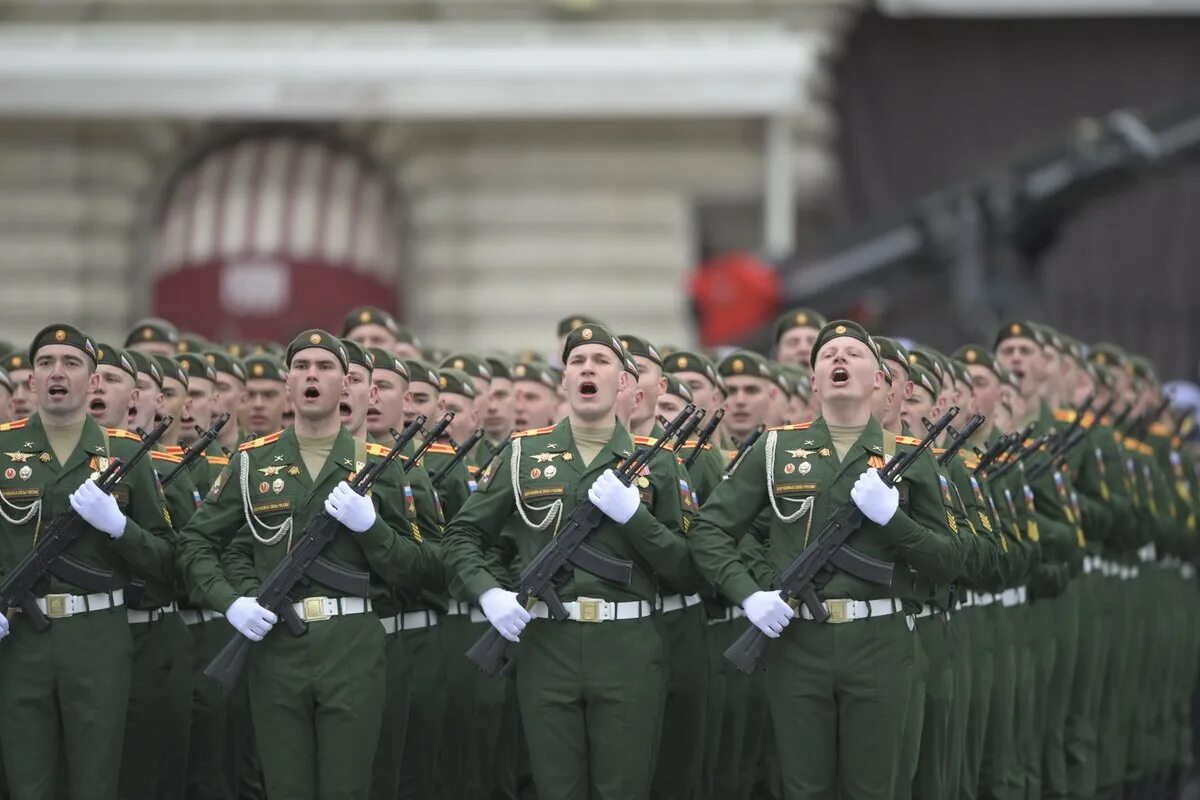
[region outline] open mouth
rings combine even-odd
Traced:
[[[68,390],[65,386],[53,385],[48,388],[48,395],[52,397],[64,397],[68,395]]]
[[[342,417],[349,417],[351,414],[351,408],[349,404],[343,402],[339,404],[339,412]]]
[[[598,390],[597,386],[593,382],[585,381],[580,384],[579,390],[581,395],[585,397],[590,397],[596,395]]]
[[[303,395],[305,399],[316,399],[320,397],[320,391],[315,387],[308,387],[305,391]]]
[[[845,367],[836,367],[831,374],[831,379],[834,386],[844,386],[850,381],[850,373]]]
[[[89,404],[89,410],[94,413],[102,413],[107,410],[107,403],[102,398],[93,398]]]
[[[1024,370],[1014,369],[1012,371],[1013,375],[1017,378],[1018,381],[1023,381],[1025,374]]]

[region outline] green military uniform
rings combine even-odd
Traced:
[[[684,509],[673,454],[659,453],[638,482],[643,504],[625,526],[605,518],[588,540],[600,552],[633,562],[633,580],[628,587],[612,584],[580,569],[569,569],[557,590],[562,599],[576,609],[574,619],[605,619],[600,624],[536,619],[524,630],[518,650],[517,691],[539,796],[559,798],[645,798],[649,792],[667,678],[666,651],[654,607],[660,577],[678,585],[695,577],[682,534]],[[632,453],[636,442],[618,423],[610,441],[589,464],[584,464],[574,443],[569,419],[553,427],[518,434],[508,459],[482,478],[479,490],[448,525],[445,546],[447,566],[467,597],[475,598],[502,583],[490,569],[486,551],[499,529],[515,549],[514,572],[534,557],[574,508],[584,501],[594,480]],[[534,605],[534,616],[545,616],[544,606]]]

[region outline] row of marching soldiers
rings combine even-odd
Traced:
[[[351,311],[340,334],[309,329],[284,346],[214,346],[153,318],[134,327],[119,348],[64,323],[50,325],[0,363],[0,615],[0,798],[72,799],[433,798],[881,798],[1172,798],[1193,756],[1191,701],[1197,672],[1196,509],[1200,480],[1187,422],[1173,415],[1149,361],[1110,345],[1085,346],[1041,324],[1007,322],[989,347],[968,344],[947,356],[798,308],[775,323],[775,360],[741,350],[715,361],[702,353],[665,349],[581,315],[562,319],[555,359],[429,351],[380,308]],[[821,569],[805,602],[779,591],[791,564],[850,515],[857,515],[842,559]],[[487,677],[463,654],[488,631],[510,642],[504,674]],[[763,668],[743,675],[724,653],[751,625],[767,637]],[[304,565],[278,602],[265,597],[318,530],[332,533],[317,565]],[[587,542],[531,592],[533,565],[582,525]],[[244,675],[210,667],[231,641],[253,642]],[[366,492],[357,488],[414,421],[425,423]],[[887,570],[882,583],[846,565],[845,553]],[[959,412],[926,451],[927,430],[951,408]],[[693,416],[682,433],[663,422]],[[149,431],[155,447],[137,458]]]

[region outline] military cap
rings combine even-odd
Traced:
[[[789,376],[798,394],[807,401],[811,398],[811,371],[799,365],[785,364],[780,366],[785,374]]]
[[[819,331],[810,355],[810,365],[815,366],[819,350],[828,342],[833,339],[843,337],[850,337],[866,344],[878,360],[880,355],[877,345],[864,328],[857,323],[849,320],[835,320],[824,325]]]
[[[10,372],[21,370],[31,370],[32,366],[26,353],[22,352],[12,352],[3,357],[3,366]]]
[[[12,352],[16,349],[14,345],[10,342],[6,340],[0,340],[0,354],[6,354]]]
[[[150,317],[139,321],[132,327],[125,338],[124,347],[128,348],[137,343],[165,343],[173,345],[178,345],[180,338],[179,330],[170,322],[160,318]]]
[[[348,372],[349,356],[345,346],[340,339],[326,331],[318,329],[309,329],[296,336],[288,346],[285,356],[285,366],[289,369],[294,356],[298,351],[309,348],[319,348],[331,353],[337,358],[344,372]]]
[[[138,372],[144,373],[150,376],[154,383],[161,389],[163,382],[163,372],[157,361],[146,354],[135,350],[127,350],[126,353],[133,362]]]
[[[514,382],[523,381],[538,383],[551,389],[557,391],[561,381],[555,374],[548,365],[542,363],[534,362],[532,363],[519,363],[514,366],[512,372]]]
[[[607,328],[596,324],[587,323],[568,332],[561,356],[564,364],[567,360],[570,352],[577,347],[584,345],[597,344],[611,349],[620,359],[624,358],[624,349],[618,339],[609,332]]]
[[[772,374],[772,378],[774,382],[788,398],[793,397],[796,393],[794,382],[789,375],[785,373],[779,364],[775,362],[768,362],[768,367]]]
[[[663,367],[663,358],[655,347],[646,340],[640,337],[632,335],[621,335],[620,338],[621,343],[632,356],[640,356],[649,359],[660,367]]]
[[[965,363],[960,362],[953,359],[948,359],[946,363],[950,372],[953,374],[956,381],[965,384],[969,389],[973,388],[973,384],[970,373]]]
[[[910,379],[915,385],[920,386],[929,392],[935,400],[941,392],[941,383],[928,368],[918,363],[910,365],[909,370]]]
[[[1003,341],[1010,338],[1027,338],[1032,340],[1036,343],[1043,346],[1047,343],[1043,330],[1038,326],[1027,321],[1017,320],[1011,320],[1000,327],[994,339],[993,348],[998,348]]]
[[[210,349],[203,352],[203,357],[216,373],[224,373],[232,376],[242,382],[246,381],[246,374],[244,366],[240,361],[224,351],[215,349]]]
[[[451,368],[443,368],[438,371],[438,386],[440,391],[460,395],[473,399],[478,396],[471,376],[462,370]]]
[[[409,344],[420,349],[422,345],[420,340],[411,329],[406,326],[398,326],[397,330],[394,334],[398,343],[402,343]]]
[[[30,346],[29,357],[31,365],[36,359],[36,353],[43,346],[60,344],[74,347],[82,351],[90,357],[95,364],[97,360],[96,342],[89,336],[73,326],[66,324],[53,324],[44,328],[35,335]]]
[[[374,358],[361,344],[348,340],[342,339],[341,344],[345,348],[347,355],[347,365],[356,364],[370,371],[374,368]]]
[[[1111,389],[1115,388],[1117,381],[1116,376],[1112,368],[1099,363],[1089,361],[1086,368],[1091,372],[1095,381],[1107,388]]]
[[[960,347],[951,355],[953,359],[968,366],[978,365],[990,370],[999,378],[999,372],[1000,366],[991,351],[984,347],[976,344],[968,344]]]
[[[909,360],[910,370],[912,365],[919,365],[929,371],[932,376],[936,378],[939,384],[943,381],[945,366],[936,352],[923,346],[917,346],[909,349]]]
[[[427,383],[435,387],[440,389],[440,380],[437,371],[431,366],[424,362],[410,359],[403,362],[408,373],[410,382],[418,382]]]
[[[286,372],[283,366],[275,356],[266,353],[248,355],[244,362],[248,379],[263,379],[286,382]]]
[[[1089,358],[1092,362],[1106,367],[1121,368],[1125,366],[1128,360],[1128,354],[1117,345],[1108,343],[1101,343],[1092,346],[1089,351]]]
[[[574,329],[584,325],[592,325],[604,328],[606,326],[596,318],[588,315],[577,314],[565,317],[560,320],[557,325],[558,336],[562,337],[570,333]]]
[[[997,373],[999,376],[1002,384],[1007,384],[1015,389],[1020,390],[1020,383],[1015,374],[1003,366],[999,366]]]
[[[408,381],[409,375],[403,359],[382,348],[374,347],[367,349],[373,360],[373,370],[383,369],[392,371],[398,374],[406,381]]]
[[[342,338],[346,337],[356,328],[364,325],[373,324],[380,325],[394,335],[398,334],[400,329],[394,317],[389,313],[375,306],[361,306],[354,309],[347,314],[342,327]]]
[[[880,355],[881,360],[890,360],[901,364],[907,366],[910,362],[908,349],[898,340],[890,337],[880,336],[872,336]]]
[[[157,354],[151,356],[160,369],[164,381],[168,378],[174,379],[181,383],[186,388],[188,385],[188,375],[181,364],[173,358]]]
[[[97,355],[96,360],[98,365],[108,365],[119,369],[127,373],[136,382],[138,369],[135,363],[124,350],[118,349],[103,343],[97,343],[96,347]]]
[[[431,365],[438,364],[449,354],[445,349],[431,345],[427,346],[419,347],[421,354],[421,359]]]
[[[177,345],[177,349],[179,353],[201,353],[207,350],[211,349],[212,345],[205,338],[193,333],[181,333]]]
[[[681,398],[687,402],[693,402],[693,396],[689,387],[673,375],[667,375],[666,378],[667,385],[666,394],[674,395]]]
[[[1128,360],[1130,367],[1135,378],[1139,378],[1154,384],[1158,384],[1158,378],[1151,361],[1143,356],[1137,355],[1131,355]]]
[[[622,347],[622,353],[621,358],[624,370],[632,376],[635,382],[640,378],[640,370],[636,361],[628,349]]]
[[[775,375],[766,358],[760,354],[752,351],[738,350],[726,356],[718,365],[717,370],[718,374],[724,377],[746,376],[762,378],[774,382]]]
[[[783,314],[777,318],[773,324],[774,341],[777,343],[787,331],[799,327],[810,327],[819,330],[827,324],[827,319],[817,311],[806,308],[797,308]]]
[[[6,370],[0,367],[0,385],[7,389],[11,393],[14,388],[11,378]]]
[[[479,378],[491,382],[493,375],[485,359],[480,356],[469,353],[454,353],[441,361],[440,367],[453,369],[461,371],[474,378]]]
[[[714,363],[706,356],[689,351],[677,351],[669,356],[663,363],[665,373],[672,374],[683,372],[695,372],[704,375],[714,386],[718,384],[718,377]]]
[[[493,378],[512,380],[512,363],[507,359],[500,356],[487,356],[485,359],[487,366]]]
[[[216,381],[216,371],[200,353],[179,353],[173,358],[179,363],[190,379],[200,378]]]
[[[544,364],[546,361],[542,353],[531,349],[524,349],[517,352],[514,357],[514,363],[535,364]]]

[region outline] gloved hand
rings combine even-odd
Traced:
[[[10,628],[9,620],[4,613],[0,613],[0,641],[8,635]]]
[[[617,478],[613,470],[608,469],[595,481],[587,493],[591,502],[607,516],[619,524],[625,524],[635,513],[640,503],[640,496],[636,487],[632,485],[626,486]]]
[[[747,597],[741,604],[748,620],[770,638],[778,638],[783,630],[795,615],[795,610],[781,598],[778,591],[758,591]]]
[[[857,480],[851,492],[851,498],[866,517],[877,524],[886,525],[897,511],[899,503],[899,494],[897,488],[885,483],[876,469],[872,468],[864,472]]]
[[[115,540],[122,537],[126,525],[126,517],[120,510],[115,498],[99,489],[94,480],[89,479],[70,495],[69,500],[72,507],[89,525],[105,533]]]
[[[232,603],[224,613],[226,618],[232,626],[247,638],[255,642],[260,641],[268,634],[278,620],[277,615],[258,604],[256,598],[248,597],[240,597]]]
[[[325,510],[340,523],[355,533],[365,532],[374,524],[376,517],[375,507],[371,499],[354,491],[347,482],[342,481],[332,491],[325,501]]]
[[[532,617],[528,610],[517,601],[517,594],[497,587],[484,592],[479,598],[479,603],[485,615],[494,628],[506,639],[513,642],[519,642],[519,635]]]

